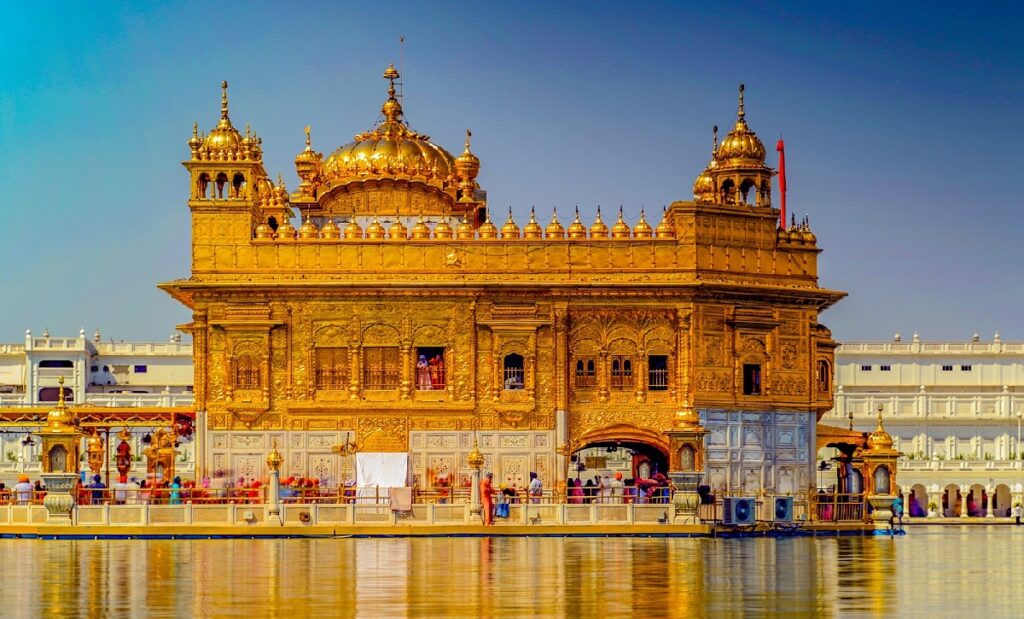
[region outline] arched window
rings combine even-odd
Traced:
[[[345,390],[349,388],[350,375],[349,370],[349,349],[344,347],[337,348],[315,348],[315,382],[317,390]]]
[[[216,192],[216,198],[221,199],[225,198],[224,193],[225,188],[228,183],[228,178],[226,174],[222,172],[217,175],[215,180]]]
[[[274,216],[270,216],[268,219],[268,224],[271,229],[275,232],[277,231],[278,227],[278,222]]]
[[[723,203],[730,204],[736,202],[736,190],[734,181],[731,179],[727,179],[722,182],[720,193]]]
[[[619,390],[630,389],[633,387],[632,373],[632,364],[631,360],[628,356],[620,355],[612,356],[610,388]]]
[[[679,465],[681,471],[694,471],[696,467],[696,453],[692,445],[686,444],[681,447],[679,451]]]
[[[874,472],[874,493],[880,495],[888,495],[890,492],[890,472],[888,467],[884,465],[879,465]]]
[[[818,363],[818,390],[821,392],[826,393],[830,391],[831,376],[830,366],[828,362],[824,360],[820,360]]]
[[[242,190],[245,186],[245,179],[244,175],[240,173],[236,173],[232,180],[232,186],[231,197],[236,198],[242,197]]]
[[[234,386],[238,389],[258,389],[262,387],[261,380],[261,375],[259,365],[254,356],[246,354],[240,356],[235,360],[234,367]]]
[[[209,196],[210,175],[204,172],[199,175],[197,187],[197,198],[202,199],[207,199]]]
[[[740,187],[740,200],[737,201],[744,204],[753,205],[757,205],[757,192],[756,185],[752,179],[744,179]]]
[[[503,360],[503,388],[507,390],[521,390],[525,388],[525,374],[524,357],[516,353],[512,353],[505,356]]]
[[[591,357],[582,357],[577,360],[575,374],[575,386],[579,389],[589,389],[595,387],[596,383],[596,367],[595,360]]]

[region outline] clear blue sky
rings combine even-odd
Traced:
[[[21,341],[25,328],[71,335],[83,327],[118,339],[165,338],[190,315],[154,284],[188,275],[189,233],[186,173],[181,166],[194,119],[207,131],[217,122],[220,80],[230,80],[231,117],[239,128],[249,123],[264,137],[265,163],[272,176],[282,171],[290,188],[297,184],[292,160],[303,144],[302,128],[310,123],[316,148],[327,153],[373,125],[386,88],[380,72],[398,56],[398,35],[405,35],[405,108],[411,125],[457,153],[466,127],[471,127],[492,209],[500,213],[512,205],[522,224],[532,204],[546,217],[554,204],[567,215],[577,203],[589,222],[599,203],[610,213],[622,203],[630,216],[692,195],[692,182],[709,158],[711,125],[729,126],[734,118],[736,84],[747,84],[747,119],[771,152],[780,133],[786,138],[790,209],[809,216],[822,248],[821,283],[851,294],[822,318],[839,339],[887,339],[894,331],[919,332],[924,339],[966,339],[974,332],[1024,340],[1021,237],[1024,55],[1020,8],[995,3],[823,9],[810,4],[776,8],[639,3],[366,3],[149,3],[145,6],[10,2],[0,23],[0,169],[3,221],[0,341]]]

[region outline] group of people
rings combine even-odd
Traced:
[[[480,492],[483,524],[488,525],[493,525],[496,512],[496,504],[507,503],[518,501],[519,491],[514,484],[506,485],[496,489],[493,483],[493,473],[485,473],[480,483]],[[543,496],[543,484],[536,472],[530,472],[530,481],[526,491],[529,502],[533,504],[540,503]],[[494,502],[497,498],[499,503]]]
[[[417,385],[417,389],[422,390],[440,390],[445,388],[445,365],[443,355],[437,354],[428,359],[426,355],[419,355],[416,367]]]
[[[602,476],[598,475],[584,482],[579,478],[567,480],[567,504],[612,503],[651,503],[666,502],[670,494],[670,482],[662,473],[655,473],[652,478],[624,479],[622,472],[617,472],[612,476],[606,475]]]
[[[39,503],[45,495],[46,489],[40,480],[36,480],[33,485],[28,474],[19,475],[18,482],[9,490],[4,482],[0,482],[0,504],[12,502],[19,505],[28,505],[34,503]]]

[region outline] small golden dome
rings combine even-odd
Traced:
[[[609,233],[609,229],[602,219],[600,206],[598,206],[596,218],[589,231],[592,238],[607,238]]]
[[[355,217],[353,217],[346,226],[344,230],[344,238],[349,240],[362,239],[363,235],[363,230],[357,221]]]
[[[717,167],[717,163],[713,159],[696,179],[693,190],[694,194],[694,200],[700,202],[714,202],[715,198],[715,185],[714,180],[711,174],[714,167]]]
[[[663,216],[655,231],[655,237],[660,239],[669,238],[675,238],[675,228],[669,223],[667,209],[663,209]]]
[[[475,231],[472,225],[466,217],[456,226],[456,238],[460,240],[470,240],[475,238]]]
[[[685,406],[677,411],[673,423],[674,427],[678,428],[682,428],[698,426],[700,423],[699,414],[696,410],[689,406]]]
[[[325,239],[340,239],[342,234],[340,228],[334,220],[329,217],[321,230],[321,237]]]
[[[385,238],[385,229],[379,222],[376,215],[373,220],[366,230],[366,239],[381,239]]]
[[[882,406],[879,406],[878,411],[877,425],[875,430],[868,436],[868,449],[874,451],[883,451],[892,449],[894,442],[890,434],[884,428],[882,420]]]
[[[587,234],[586,228],[580,220],[578,206],[575,212],[575,217],[568,228],[568,238],[573,239],[581,239],[586,238]]]
[[[312,222],[308,215],[306,221],[300,226],[299,233],[299,239],[315,239],[319,237],[319,230],[315,223]]]
[[[459,157],[455,159],[455,168],[456,172],[461,179],[474,181],[478,175],[480,168],[480,159],[470,151],[470,144],[471,132],[468,128],[466,131],[465,150]]]
[[[228,114],[227,81],[222,81],[221,117],[217,125],[202,141],[202,148],[213,153],[219,153],[227,155],[241,153],[242,136],[232,125]]]
[[[725,137],[715,154],[716,161],[723,165],[738,166],[764,166],[766,152],[763,144],[757,136],[745,123],[744,96],[744,87],[741,83],[739,90],[739,104],[736,124]]]
[[[448,240],[453,238],[453,230],[445,217],[434,227],[434,238],[439,239]]]
[[[273,231],[267,223],[262,222],[256,226],[255,231],[255,239],[269,239],[273,238]]]
[[[557,215],[557,208],[553,212],[553,216],[551,221],[545,229],[545,238],[564,238],[565,234],[565,229],[559,221]]]
[[[297,173],[301,180],[299,189],[302,194],[311,194],[313,186],[312,182],[319,174],[321,169],[323,156],[322,154],[313,150],[311,146],[310,126],[305,126],[306,142],[305,149],[298,154],[294,161]]]
[[[486,217],[484,223],[477,229],[479,239],[496,239],[498,233],[497,229],[490,219],[489,210],[486,210]]]
[[[628,225],[624,222],[623,215],[623,210],[621,206],[620,207],[618,215],[618,219],[612,228],[612,238],[618,239],[625,238],[629,238],[631,235],[631,231]]]
[[[277,238],[280,240],[285,240],[290,241],[295,239],[296,234],[296,230],[289,220],[285,219],[278,227],[277,232]]]
[[[501,237],[504,239],[518,239],[520,234],[520,229],[514,220],[511,207],[510,206],[507,220],[502,227],[501,232]]]
[[[643,207],[641,210],[640,218],[634,227],[633,232],[635,238],[652,238],[653,234],[653,230],[646,220]]]
[[[791,239],[789,231],[785,229],[780,227],[778,230],[777,235],[779,242],[789,243]]]
[[[523,229],[525,239],[541,239],[543,235],[543,231],[541,227],[535,219],[535,211],[533,207],[531,207],[530,219]]]
[[[395,221],[390,226],[388,230],[388,238],[392,240],[406,240],[408,237],[408,229],[401,220],[402,219],[396,217]]]
[[[421,214],[412,229],[412,239],[422,240],[430,238],[430,231]]]

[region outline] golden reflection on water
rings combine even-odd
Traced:
[[[1024,532],[1009,527],[915,528],[905,538],[824,538],[719,540],[672,538],[420,538],[284,540],[108,540],[84,541],[0,540],[3,616],[235,617],[390,617],[433,616],[487,617],[840,616],[938,616],[983,609],[985,618],[1021,616],[1024,597],[1011,564],[1013,548],[1021,548]]]

